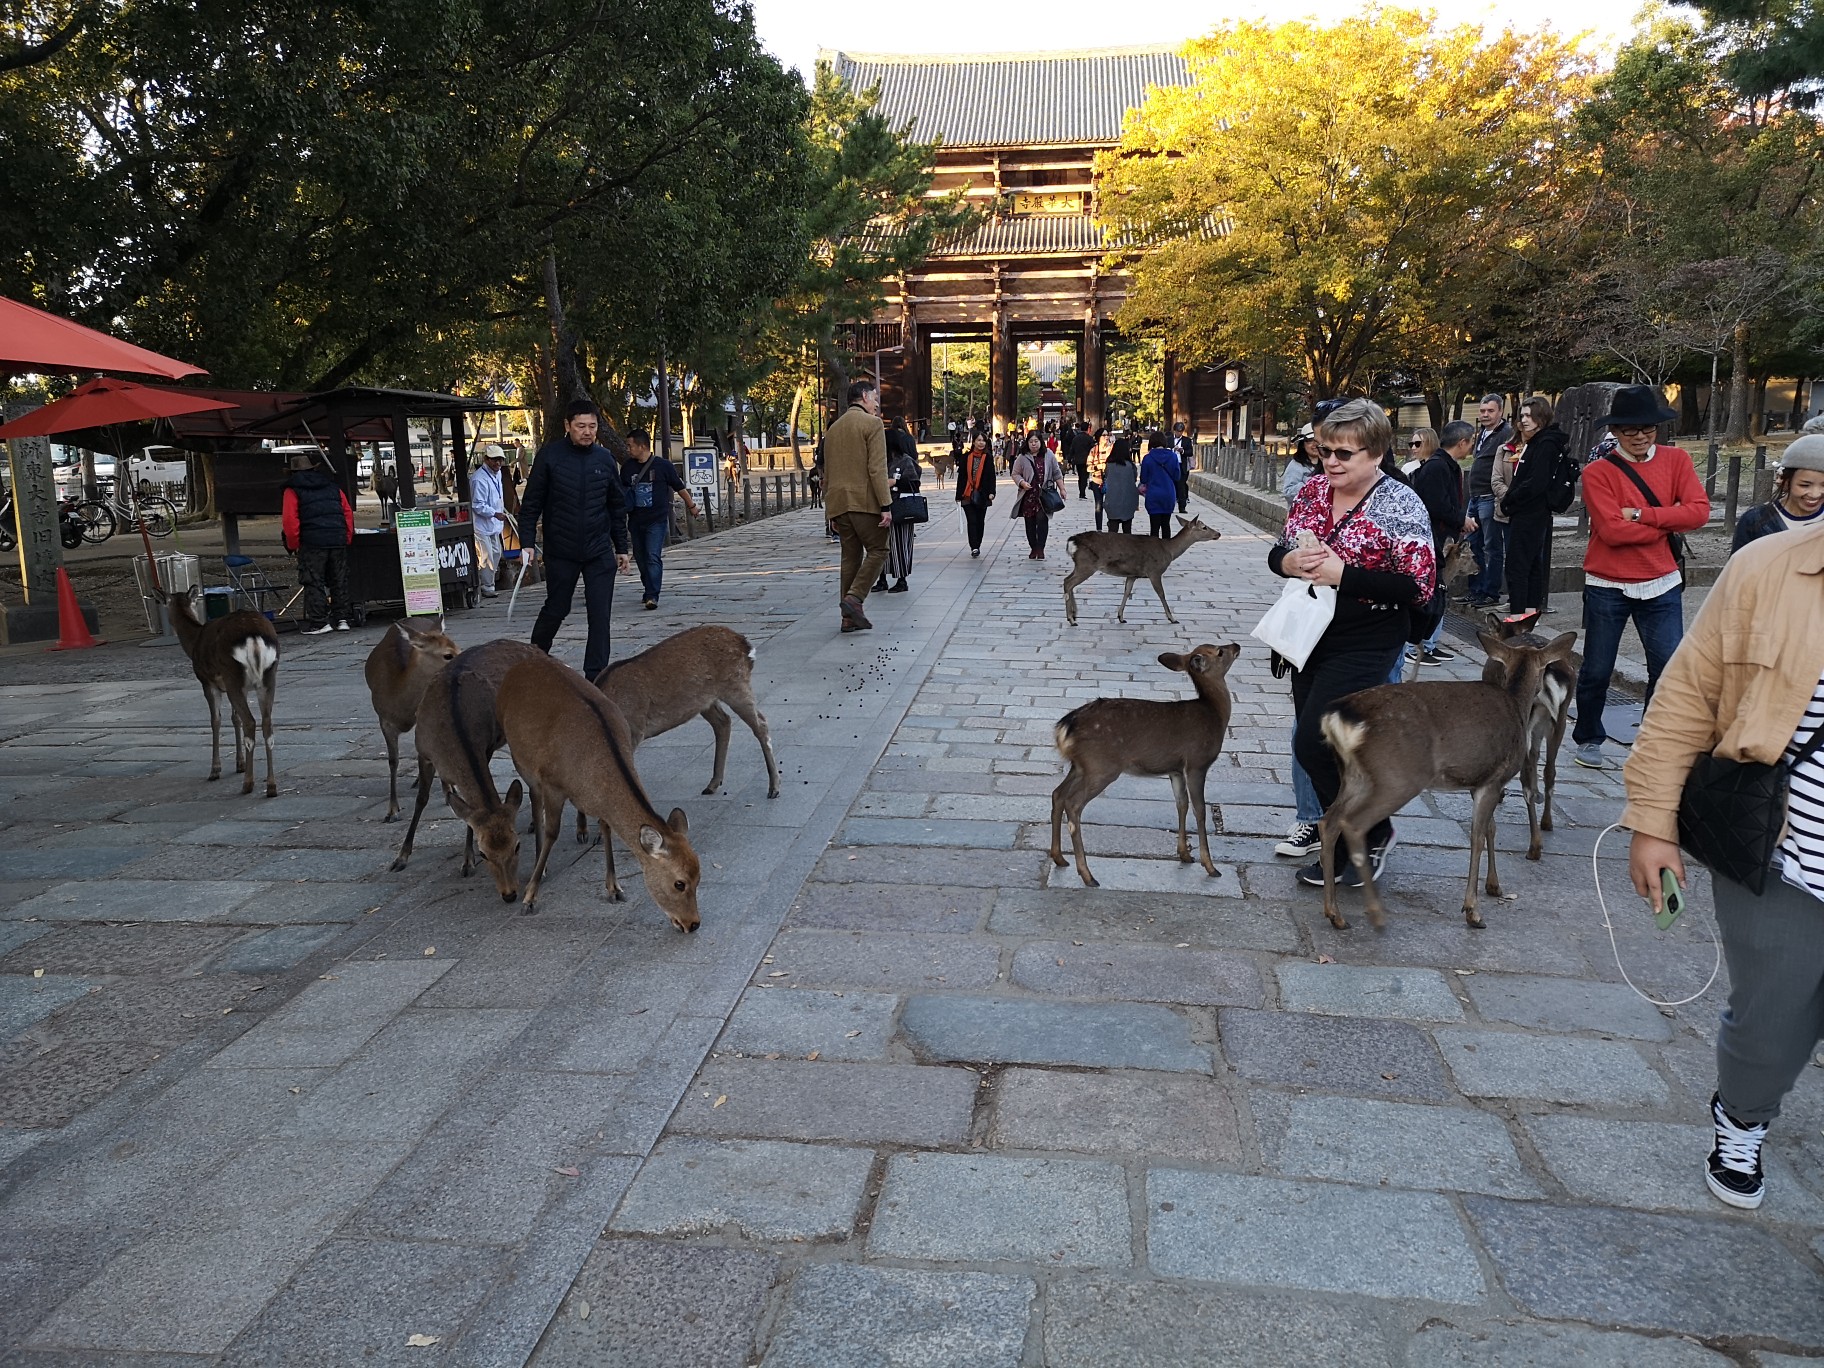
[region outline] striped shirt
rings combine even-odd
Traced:
[[[1791,762],[1824,721],[1824,678],[1820,681],[1784,756],[1790,768],[1787,830],[1779,849],[1784,880],[1824,900],[1824,747],[1796,766]]]

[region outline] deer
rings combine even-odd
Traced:
[[[752,669],[757,652],[744,636],[724,626],[704,625],[680,632],[635,656],[610,664],[594,678],[597,689],[614,701],[628,727],[633,749],[699,715],[711,724],[715,739],[713,772],[702,794],[712,795],[722,786],[731,731],[729,708],[744,721],[759,742],[769,776],[768,799],[780,796],[779,772],[767,725],[752,692]],[[577,841],[587,840],[587,819],[578,812]]]
[[[220,701],[226,698],[232,716],[237,773],[243,774],[242,794],[251,793],[254,782],[255,723],[247,695],[258,695],[266,759],[266,797],[277,797],[272,738],[272,713],[280,651],[277,632],[264,613],[242,609],[210,622],[198,615],[199,589],[193,586],[180,596],[153,589],[158,602],[169,607],[170,623],[202,686],[209,709],[212,732],[212,749],[209,782],[220,779]]]
[[[443,632],[441,616],[435,626],[417,627],[407,617],[394,621],[367,657],[364,670],[370,698],[385,740],[389,765],[389,806],[384,822],[396,822],[400,809],[397,794],[399,737],[414,728],[421,699],[433,680],[460,651],[460,646]]]
[[[496,706],[514,763],[530,790],[533,817],[539,833],[537,858],[523,897],[525,914],[533,912],[543,873],[559,832],[565,801],[602,823],[606,894],[611,901],[626,901],[617,877],[610,832],[628,845],[639,861],[648,893],[679,931],[694,932],[700,924],[697,900],[701,864],[689,841],[686,813],[676,807],[664,818],[653,808],[634,767],[632,734],[616,703],[576,671],[542,654],[514,666],[501,683]]]
[[[1526,762],[1521,776],[1528,804],[1531,838],[1526,858],[1535,862],[1542,858],[1541,831],[1553,831],[1552,806],[1555,794],[1557,759],[1569,718],[1569,704],[1574,695],[1582,660],[1573,652],[1564,659],[1550,662],[1532,709]],[[1545,638],[1534,630],[1542,614],[1537,610],[1513,619],[1490,614],[1490,627],[1509,644],[1539,647],[1548,644]],[[1486,683],[1503,684],[1507,669],[1497,657],[1490,655],[1485,662],[1482,678]],[[1542,750],[1544,761],[1543,790],[1539,786],[1539,764]]]
[[[1098,698],[1068,713],[1055,726],[1056,745],[1070,768],[1052,794],[1050,858],[1059,869],[1066,865],[1061,850],[1061,821],[1068,820],[1076,867],[1084,886],[1099,887],[1088,866],[1080,833],[1083,808],[1122,774],[1170,777],[1178,812],[1178,860],[1191,863],[1186,822],[1187,806],[1196,810],[1201,863],[1209,877],[1220,877],[1210,855],[1204,797],[1205,776],[1222,751],[1232,707],[1226,676],[1241,647],[1232,644],[1199,646],[1189,654],[1165,653],[1157,657],[1163,667],[1189,675],[1197,696],[1174,701]]]
[[[1366,835],[1424,790],[1467,791],[1473,794],[1469,874],[1462,910],[1470,928],[1486,927],[1477,907],[1477,874],[1482,855],[1487,857],[1486,893],[1501,895],[1494,857],[1494,813],[1505,785],[1521,768],[1527,756],[1534,704],[1551,665],[1565,661],[1576,641],[1574,632],[1538,646],[1516,644],[1485,630],[1478,639],[1490,658],[1501,661],[1503,682],[1443,681],[1382,685],[1342,697],[1321,718],[1322,733],[1337,756],[1342,778],[1338,796],[1326,811],[1321,824],[1321,862],[1324,875],[1324,915],[1337,930],[1349,928],[1336,904],[1335,851],[1340,838],[1360,878],[1369,921],[1378,932],[1385,929],[1385,916],[1366,846]]]
[[[461,876],[473,874],[477,846],[504,902],[512,903],[519,895],[520,840],[516,818],[525,793],[517,778],[502,797],[490,770],[490,760],[505,742],[496,699],[505,676],[520,663],[544,653],[527,643],[502,638],[463,651],[438,672],[427,687],[416,711],[417,785],[416,803],[400,852],[391,867],[394,872],[404,871],[412,853],[416,832],[435,780],[441,779],[446,802],[467,827]]]
[[[1221,533],[1196,518],[1180,519],[1179,531],[1168,540],[1128,533],[1084,532],[1070,536],[1067,545],[1075,566],[1063,583],[1067,624],[1077,625],[1076,587],[1100,572],[1125,578],[1125,586],[1116,620],[1125,624],[1125,610],[1136,580],[1149,579],[1170,623],[1177,622],[1163,591],[1162,574],[1180,555],[1199,542],[1219,540]]]

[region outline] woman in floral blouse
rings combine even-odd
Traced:
[[[1282,538],[1269,551],[1269,567],[1279,575],[1337,588],[1335,616],[1303,667],[1292,676],[1295,714],[1294,756],[1307,772],[1325,809],[1335,802],[1341,783],[1336,757],[1321,732],[1321,717],[1339,697],[1386,682],[1409,637],[1411,610],[1429,601],[1435,588],[1436,564],[1428,514],[1417,493],[1380,470],[1381,457],[1393,438],[1385,411],[1367,400],[1354,400],[1337,407],[1316,425],[1314,446],[1324,478],[1308,478],[1294,497]],[[1376,877],[1395,838],[1389,821],[1368,835]],[[1322,887],[1321,865],[1314,863],[1298,871],[1301,883]],[[1339,883],[1360,884],[1352,865],[1338,870]]]

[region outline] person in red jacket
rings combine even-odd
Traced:
[[[1604,420],[1620,451],[1589,462],[1580,476],[1591,530],[1584,560],[1584,657],[1576,688],[1575,762],[1587,768],[1605,769],[1603,713],[1623,628],[1632,619],[1645,649],[1648,670],[1647,699],[1683,637],[1682,574],[1671,538],[1705,526],[1711,506],[1688,451],[1656,443],[1658,425],[1677,418],[1656,387],[1630,386],[1619,389]]]
[[[282,493],[282,530],[285,547],[297,556],[300,583],[304,592],[303,634],[320,634],[335,630],[349,630],[352,613],[348,598],[348,549],[354,537],[354,512],[339,484],[318,467],[312,453],[300,453],[291,457],[291,474]]]

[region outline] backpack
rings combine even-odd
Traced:
[[[1550,476],[1547,499],[1550,510],[1554,513],[1564,513],[1570,509],[1575,499],[1581,468],[1568,446],[1556,454]]]

